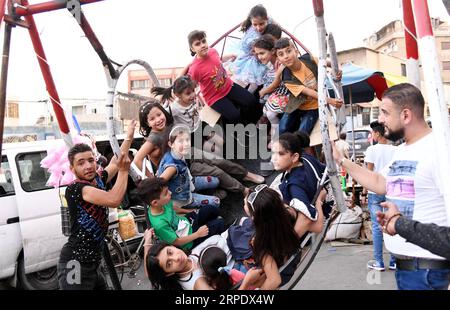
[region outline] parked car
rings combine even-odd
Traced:
[[[371,130],[369,129],[363,128],[359,128],[361,129],[355,129],[354,132],[350,131],[347,132],[346,140],[349,144],[350,146],[349,153],[351,158],[353,155],[353,135],[354,137],[355,144],[354,146],[356,159],[364,157],[364,154],[367,149],[372,143]]]

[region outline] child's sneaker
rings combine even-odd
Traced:
[[[367,264],[367,268],[379,271],[385,271],[385,268],[383,263],[380,263],[375,260],[370,260]]]
[[[394,262],[390,262],[389,266],[389,270],[396,270],[396,263]]]

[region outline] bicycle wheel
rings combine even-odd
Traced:
[[[122,281],[125,267],[125,259],[123,251],[119,243],[113,238],[107,236],[107,242],[110,253],[115,269],[118,278],[120,282]],[[102,258],[101,267],[106,277],[106,281],[109,288],[113,288],[113,286],[110,275],[109,271],[106,265],[106,262]]]

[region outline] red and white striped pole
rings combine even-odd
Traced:
[[[420,89],[421,87],[420,80],[419,59],[418,61],[419,55],[417,42],[416,29],[413,13],[412,9],[411,0],[402,0],[403,14],[404,27],[406,48],[406,55],[407,57],[406,66],[408,81],[415,86]]]
[[[39,64],[46,86],[47,91],[50,97],[53,107],[61,132],[63,138],[67,146],[71,147],[73,144],[72,138],[70,134],[70,130],[65,116],[64,111],[60,105],[60,101],[59,97],[52,75],[50,68],[47,62],[46,56],[36,26],[33,15],[26,15],[25,19],[29,27],[29,32],[30,36]],[[28,6],[28,0],[22,0],[22,5]]]
[[[0,0],[0,25],[2,24],[5,12],[6,2],[6,0]]]
[[[450,226],[450,187],[447,185],[450,184],[450,129],[448,117],[448,108],[446,104],[445,97],[436,47],[436,42],[433,33],[427,2],[426,0],[412,0],[412,5],[418,37],[419,52],[421,56],[421,60],[428,97],[428,101],[433,129],[436,139],[436,143],[438,150],[437,155],[439,164],[441,168],[438,172],[443,185],[445,185],[442,189],[446,205],[447,213],[447,221]]]

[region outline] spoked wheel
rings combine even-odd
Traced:
[[[134,277],[136,276],[136,272],[140,267],[142,263],[142,259],[139,253],[133,253],[130,257],[128,263],[129,268],[130,266],[130,271],[128,272],[128,276],[130,277]]]
[[[107,237],[107,242],[109,250],[114,266],[118,278],[120,282],[122,281],[125,267],[125,259],[123,251],[119,243],[113,238]],[[111,279],[110,273],[107,267],[106,263],[104,259],[102,259],[101,266],[103,273],[105,274],[108,287],[112,289],[113,285]]]

